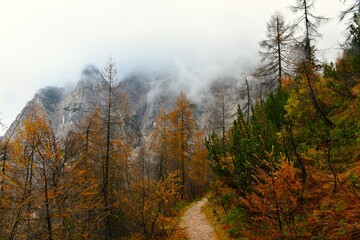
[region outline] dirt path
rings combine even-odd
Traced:
[[[213,231],[213,229],[207,222],[204,215],[201,211],[201,207],[207,202],[207,198],[203,198],[203,199],[190,207],[185,213],[182,219],[182,221],[181,226],[185,228],[188,236],[189,240],[210,240],[215,239]]]

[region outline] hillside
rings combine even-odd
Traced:
[[[56,136],[65,138],[68,132],[76,128],[95,104],[104,98],[104,93],[101,93],[102,80],[100,71],[94,65],[88,65],[84,69],[78,82],[73,89],[67,89],[49,86],[39,90],[31,100],[27,104],[14,122],[4,136],[9,137],[16,127],[29,113],[35,105],[41,107]],[[160,109],[169,110],[175,103],[176,98],[181,90],[171,87],[177,84],[174,79],[164,76],[146,76],[133,74],[115,83],[127,93],[126,102],[128,109],[144,137],[149,132],[160,113]],[[235,100],[240,91],[238,84],[243,80],[225,77],[213,81],[210,86],[206,86],[198,92],[192,100],[196,118],[200,128],[206,127],[209,118],[208,114],[211,107],[211,100],[217,97],[213,95],[222,88]],[[232,101],[228,108],[235,114],[237,104],[242,101]]]
[[[266,37],[259,43],[261,60],[252,73],[239,76],[228,75],[199,82],[195,78],[191,88],[184,85],[175,74],[146,74],[134,73],[118,79],[116,62],[110,57],[104,69],[100,70],[91,65],[85,67],[74,88],[68,89],[49,86],[39,90],[24,108],[0,142],[0,239],[102,239],[106,240],[125,239],[183,239],[186,233],[191,239],[218,237],[225,234],[224,239],[360,239],[360,10],[360,1],[354,1],[349,9],[342,12],[343,17],[348,17],[348,37],[336,62],[326,63],[320,60],[321,53],[316,44],[320,36],[319,27],[328,20],[314,12],[314,1],[302,0],[292,6],[293,13],[300,15],[294,23],[288,23],[280,12],[274,12],[266,26]],[[206,223],[201,208],[204,204],[206,212],[217,224],[213,229]],[[200,199],[204,199],[193,205],[189,203]]]

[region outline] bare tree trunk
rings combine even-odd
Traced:
[[[326,160],[333,175],[334,179],[334,188],[333,192],[336,192],[337,190],[338,185],[337,185],[339,182],[339,186],[346,192],[347,192],[341,184],[340,180],[338,176],[337,171],[334,165],[331,161],[331,139],[326,139],[325,142],[325,149],[324,151]]]
[[[276,17],[276,21],[277,29],[276,27],[277,35],[277,43],[278,61],[278,82],[280,89],[282,86],[282,82],[281,84],[282,76],[282,63],[281,46],[281,41],[280,37],[281,37],[280,31],[279,16]]]
[[[2,167],[1,174],[2,172],[1,187],[1,193],[4,193],[5,176],[6,172],[6,168],[7,154],[7,145],[6,143],[3,149]]]
[[[20,219],[22,212],[27,205],[28,209],[29,217],[30,215],[30,206],[29,208],[30,202],[26,203],[29,199],[31,197],[32,183],[32,176],[33,154],[33,150],[30,155],[29,161],[25,164],[26,166],[26,175],[24,187],[22,195],[22,197],[18,211],[16,215],[15,222],[12,228],[9,239],[13,240],[14,238],[15,240],[18,224],[19,226]],[[27,218],[28,226],[29,227],[29,218]],[[29,233],[31,229],[29,228],[28,229],[27,233]]]
[[[48,189],[48,180],[46,170],[46,166],[45,159],[43,159],[42,162],[42,166],[44,181],[44,189],[45,199],[46,215],[47,227],[48,235],[47,239],[50,240],[54,239],[53,238],[52,234],[52,225],[50,211],[50,207]]]
[[[111,142],[110,144],[111,122],[111,96],[112,88],[111,83],[112,85],[111,78],[109,84],[109,89],[107,116],[107,120],[106,125],[107,123],[106,140],[106,153],[104,167],[103,172],[104,170],[103,181],[103,187],[104,209],[104,214],[106,214],[105,221],[105,239],[110,239],[111,237],[111,229],[110,225],[111,223],[110,216],[109,201],[108,190],[109,172],[110,152]]]
[[[245,110],[246,118],[246,122],[249,122],[250,120],[250,115],[251,105],[251,101],[250,88],[248,80],[246,76],[245,77],[246,93],[247,100],[246,107],[246,112]]]
[[[225,143],[226,127],[226,116],[225,95],[225,90],[223,87],[222,92],[221,106],[222,108],[222,143],[223,155],[225,155]]]
[[[318,113],[319,113],[320,117],[326,125],[332,128],[336,127],[335,126],[335,124],[327,117],[319,103],[316,97],[316,96],[315,92],[311,83],[311,80],[309,72],[307,68],[307,65],[304,61],[303,63],[304,69],[307,81],[310,91],[310,95],[314,106]]]
[[[181,199],[185,198],[184,197],[185,181],[185,143],[185,118],[183,108],[181,111]],[[183,102],[183,99],[182,100]]]

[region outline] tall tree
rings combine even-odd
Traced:
[[[11,175],[13,188],[11,192],[13,197],[18,200],[13,202],[11,207],[14,211],[10,223],[9,239],[16,239],[25,237],[30,238],[39,237],[49,239],[53,239],[57,236],[62,236],[61,215],[59,210],[62,206],[63,189],[62,184],[64,181],[64,160],[61,148],[60,148],[51,128],[46,121],[45,115],[40,107],[35,104],[33,105],[29,114],[23,121],[20,128],[18,129],[14,143],[13,157],[15,160],[12,164]]]
[[[290,53],[292,49],[294,40],[293,35],[293,29],[290,25],[286,24],[284,17],[280,12],[277,12],[273,15],[272,15],[270,20],[267,24],[266,39],[260,42],[260,47],[264,50],[259,52],[262,58],[261,61],[263,65],[258,68],[255,73],[255,76],[262,78],[269,84],[271,89],[277,85],[281,87],[281,79],[286,76],[290,76],[292,71],[291,64],[292,66],[292,61]]]
[[[157,177],[160,180],[164,180],[170,171],[171,170],[170,165],[170,158],[171,154],[170,153],[169,134],[170,128],[169,124],[168,115],[165,111],[161,109],[160,114],[151,132],[151,137],[150,150],[153,154],[153,162],[155,162],[158,170]]]
[[[192,192],[193,190],[192,195],[194,197],[202,196],[205,192],[206,187],[209,185],[209,181],[210,173],[208,163],[206,160],[206,156],[207,152],[206,146],[204,144],[204,132],[202,131],[196,131],[194,135],[194,144],[193,161],[193,165],[190,169],[189,175],[192,180]]]
[[[296,19],[295,23],[295,27],[303,29],[302,39],[303,38],[300,42],[301,47],[304,53],[304,60],[311,65],[315,65],[316,61],[315,54],[315,42],[317,38],[322,37],[318,30],[319,26],[323,23],[329,21],[329,19],[322,16],[317,16],[313,14],[312,10],[315,5],[315,0],[296,0],[296,5],[290,7],[294,13],[300,13],[300,16]],[[304,64],[300,63],[302,67],[302,65]]]
[[[300,27],[302,23],[304,27],[303,40],[300,44],[303,51],[303,57],[298,58],[300,59],[297,68],[297,72],[301,77],[305,79],[305,83],[309,89],[309,93],[311,101],[317,112],[320,118],[326,125],[330,127],[334,127],[334,123],[329,119],[322,103],[321,99],[318,98],[317,93],[315,86],[315,81],[319,80],[319,76],[316,72],[318,66],[317,61],[315,55],[316,52],[314,43],[316,39],[322,36],[318,31],[319,26],[330,19],[320,16],[316,16],[310,11],[314,8],[315,0],[296,0],[297,5],[291,7],[294,13],[301,12],[300,17],[296,21],[295,26]]]
[[[253,103],[252,90],[252,85],[251,87],[247,76],[245,75],[243,75],[243,80],[244,82],[240,91],[240,96],[239,96],[241,100],[244,100],[244,104],[241,109],[243,112],[247,122],[249,122],[250,118],[250,114],[252,107]],[[258,98],[262,99],[262,88],[260,88],[260,97]]]
[[[172,124],[171,135],[171,142],[172,146],[175,160],[177,168],[180,172],[181,186],[181,197],[184,198],[185,194],[185,184],[189,183],[186,179],[187,174],[187,163],[191,163],[192,159],[193,144],[193,140],[195,125],[190,101],[184,92],[181,92],[177,98],[176,105],[174,109],[169,115],[169,120]]]
[[[107,104],[105,107],[105,128],[106,126],[105,135],[106,143],[105,148],[106,146],[105,154],[102,165],[103,178],[102,187],[103,196],[104,204],[104,211],[106,212],[105,239],[108,239],[112,237],[111,228],[110,210],[109,191],[109,172],[111,143],[112,121],[113,101],[112,96],[113,98],[113,93],[114,83],[116,75],[116,70],[111,58],[110,58],[107,66],[102,76],[104,80],[104,85],[106,89],[107,97]]]
[[[231,95],[229,92],[229,87],[225,85],[227,83],[223,82],[218,85],[215,85],[210,89],[211,93],[211,98],[209,99],[211,103],[210,113],[209,115],[210,131],[214,131],[222,136],[222,145],[225,150],[226,133],[229,127],[230,127],[231,121],[233,117],[232,110],[232,105],[233,100],[231,99]]]
[[[21,119],[25,112],[26,111],[22,111],[20,115],[15,121],[14,128],[13,128],[8,136],[0,141],[0,148],[1,146],[0,154],[0,158],[2,166],[1,167],[1,173],[0,192],[3,193],[4,191],[4,187],[3,187],[6,176],[6,168],[8,161],[8,149],[10,142],[12,138],[15,134],[18,129],[18,127],[20,123],[19,119]],[[0,126],[3,126],[1,122],[0,121]]]
[[[115,217],[115,213],[118,209],[114,208],[114,203],[117,202],[117,195],[124,186],[123,177],[125,174],[128,181],[128,169],[125,168],[125,164],[129,158],[131,142],[128,142],[131,138],[127,136],[126,125],[128,117],[127,108],[127,95],[124,90],[122,83],[118,83],[115,64],[111,56],[102,74],[102,79],[98,93],[98,100],[84,123],[83,133],[85,136],[85,148],[89,155],[87,156],[95,163],[94,167],[95,175],[101,175],[101,181],[99,182],[100,190],[100,195],[102,199],[103,210],[102,234],[104,239],[112,239],[116,237],[115,233],[117,234],[121,233],[119,218]]]

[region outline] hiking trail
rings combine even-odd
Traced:
[[[204,197],[203,199],[191,206],[189,208],[185,213],[183,217],[182,218],[181,227],[185,228],[189,240],[210,240],[215,239],[214,231],[212,226],[210,226],[206,219],[204,215],[201,211],[201,207],[208,201],[208,199]]]

